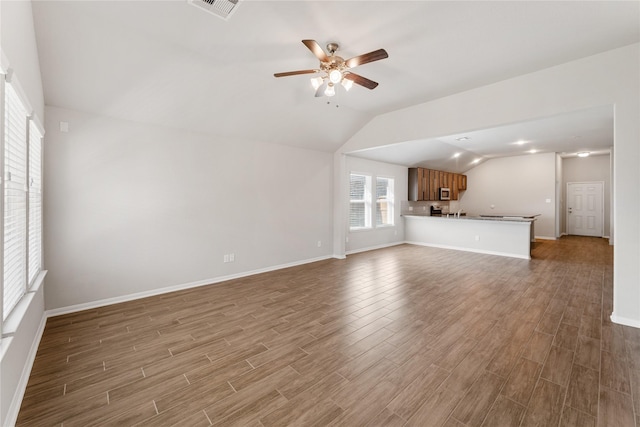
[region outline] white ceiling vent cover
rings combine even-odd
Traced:
[[[187,0],[189,4],[206,11],[212,14],[225,20],[229,19],[237,7],[239,0]]]

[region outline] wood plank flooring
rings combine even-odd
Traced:
[[[240,425],[244,426],[325,425],[364,426],[640,426],[640,330],[612,323],[612,249],[604,238],[564,237],[556,241],[536,242],[532,261],[406,245],[352,255],[345,260],[330,260],[48,319],[18,418],[18,426],[87,426],[94,425],[179,426]]]

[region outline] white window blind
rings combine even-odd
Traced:
[[[350,229],[354,229],[371,228],[371,176],[356,174],[350,174],[350,206],[349,219]]]
[[[394,179],[390,178],[376,177],[376,226],[381,226],[394,225]]]
[[[26,205],[26,175],[27,143],[26,138],[27,116],[23,105],[11,84],[5,84],[5,96],[4,177],[4,267],[3,298],[3,321],[26,291]]]
[[[29,149],[28,155],[29,159],[28,172],[29,181],[28,190],[28,254],[28,282],[30,286],[41,269],[42,237],[42,222],[41,173],[41,156],[42,136],[38,128],[32,119],[29,124],[29,141],[28,145]]]

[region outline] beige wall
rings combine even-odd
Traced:
[[[221,278],[332,256],[332,157],[329,153],[258,142],[226,138],[141,124],[59,108],[47,107],[45,172],[44,253],[49,272],[45,294],[47,309],[74,309],[199,283],[210,283]],[[69,133],[58,131],[59,121],[69,122]],[[224,254],[235,253],[235,262],[223,263]]]
[[[466,172],[467,178],[467,190],[461,193],[459,207],[472,215],[483,214],[541,214],[536,218],[535,229],[535,236],[543,238],[555,238],[555,226],[556,220],[555,203],[555,153],[544,153],[491,159]]]

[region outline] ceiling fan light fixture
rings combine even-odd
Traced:
[[[353,84],[353,81],[348,79],[344,78],[341,83],[347,92],[348,91],[352,88]]]
[[[329,72],[329,79],[333,84],[337,84],[338,83],[342,80],[343,76],[341,72],[339,70],[335,69]]]
[[[329,82],[326,89],[325,90],[324,94],[329,97],[331,97],[335,95],[335,88],[333,83]]]
[[[322,77],[318,76],[310,79],[312,87],[316,90],[323,84],[324,80]]]

